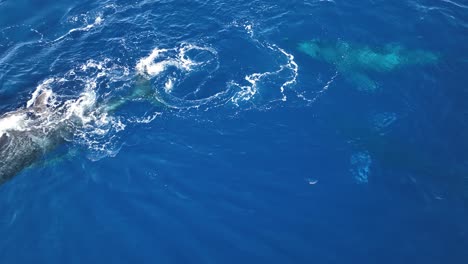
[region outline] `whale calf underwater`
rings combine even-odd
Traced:
[[[328,63],[334,65],[338,73],[342,74],[349,82],[356,86],[357,89],[367,91],[375,91],[379,86],[369,75],[381,73],[386,73],[411,66],[423,66],[436,64],[439,60],[439,56],[433,52],[422,50],[414,50],[408,49],[398,44],[389,44],[381,47],[371,48],[369,46],[361,45],[340,40],[336,41],[332,41],[315,39],[315,40],[300,42],[297,47],[299,51],[304,53],[316,60]]]

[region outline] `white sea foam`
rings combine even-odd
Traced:
[[[198,61],[190,57],[188,53],[192,51],[206,51],[216,56],[216,51],[210,47],[206,47],[185,43],[179,47],[168,49],[154,48],[152,52],[148,56],[143,58],[138,61],[135,67],[137,73],[144,77],[151,78],[160,74],[170,67],[174,67],[180,70],[189,72],[198,66],[204,65],[207,61]]]
[[[169,63],[173,63],[173,61],[172,60],[168,61],[164,61],[156,63],[155,59],[160,57],[160,53],[161,54],[168,51],[165,49],[161,49],[155,48],[151,53],[150,55],[144,58],[140,59],[136,66],[136,71],[143,76],[153,76],[157,75],[162,72]]]
[[[134,117],[128,120],[129,122],[133,123],[137,123],[146,124],[150,123],[156,119],[156,118],[162,114],[163,113],[157,112],[156,112],[152,114],[144,117]]]
[[[284,92],[286,87],[292,86],[297,83],[298,72],[299,68],[297,63],[294,61],[294,57],[292,54],[288,53],[284,50],[274,45],[273,47],[280,51],[281,53],[287,57],[287,64],[281,66],[281,70],[286,69],[292,71],[291,77],[282,84],[280,88],[281,92],[283,96],[282,101],[286,101],[287,98]]]
[[[261,86],[266,86],[265,89],[274,89],[275,87],[270,84],[268,85],[264,85],[263,82],[268,83],[268,81],[274,80],[274,82],[277,86],[281,95],[281,98],[269,98],[270,102],[279,101],[277,100],[286,101],[287,99],[285,89],[294,85],[297,81],[299,67],[294,60],[294,56],[276,45],[265,44],[261,44],[274,52],[273,55],[282,55],[285,59],[284,64],[279,65],[277,70],[250,74],[244,78],[250,85],[240,85],[235,82],[230,83],[241,88],[231,100],[236,106],[242,101],[248,101],[255,97],[259,92]]]
[[[48,86],[55,79],[51,78],[46,80],[39,84],[33,93],[30,100],[26,103],[26,107],[19,110],[10,112],[0,116],[0,135],[10,132],[15,131],[28,131],[36,128],[36,124],[35,119],[45,114],[41,112],[46,110],[37,111],[34,109],[30,109],[36,106],[37,99],[41,96],[41,99],[46,105],[50,103],[51,98],[53,97],[53,93]],[[28,116],[30,113],[34,113],[33,117]]]
[[[248,23],[246,23],[245,25],[244,23],[244,28],[246,31],[250,36],[252,39],[254,36],[253,25]]]
[[[165,88],[164,86],[166,92],[169,93],[171,92],[174,86],[174,84],[175,78],[170,78],[166,81],[165,86]]]
[[[26,129],[27,115],[24,113],[17,113],[19,114],[14,114],[6,116],[0,119],[0,136],[9,131],[14,130],[18,130],[22,131]]]
[[[266,94],[273,94],[272,89],[279,89],[280,97],[265,98],[270,103],[277,101],[287,101],[286,89],[290,88],[296,84],[298,76],[299,68],[298,64],[294,61],[294,56],[278,46],[270,43],[261,41],[257,39],[254,30],[254,24],[250,22],[240,23],[235,21],[232,26],[242,28],[257,47],[261,49],[267,49],[271,51],[271,55],[279,58],[282,62],[278,66],[277,70],[274,71],[258,72],[246,75],[244,79],[249,85],[242,85],[234,81],[230,82],[231,86],[234,86],[240,88],[238,92],[231,98],[231,102],[238,106],[243,101],[249,101],[255,97],[260,93],[265,97]],[[267,89],[270,91],[261,91],[261,89]]]

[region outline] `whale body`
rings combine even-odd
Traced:
[[[98,116],[98,119],[114,112],[129,102],[135,100],[145,100],[160,108],[166,107],[161,101],[153,97],[149,80],[136,75],[135,84],[130,94],[104,102],[97,103],[96,95],[93,90],[85,91],[77,98],[62,102],[54,102],[53,93],[50,89],[45,89],[41,86],[35,91],[25,107],[0,115],[0,185],[13,177],[65,141],[73,137],[74,132],[85,127],[93,122],[93,118],[87,118],[91,116]]]
[[[355,85],[358,89],[372,91],[377,89],[377,83],[368,75],[389,72],[410,66],[418,66],[431,65],[438,62],[439,56],[432,52],[421,50],[410,50],[398,44],[391,44],[381,47],[373,48],[343,41],[329,41],[315,39],[317,40],[305,41],[298,44],[297,49],[306,54],[314,59],[334,65],[338,73],[342,74],[347,80]]]
[[[6,113],[0,116],[0,185],[11,178],[24,168],[29,166],[36,160],[63,140],[59,133],[61,125],[50,125],[46,130],[43,125],[48,120],[50,113],[50,109],[48,102],[50,95],[49,91],[44,91],[33,100],[30,105],[24,108]]]

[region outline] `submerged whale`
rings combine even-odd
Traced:
[[[417,66],[432,65],[437,63],[439,59],[438,54],[423,50],[411,50],[397,44],[391,44],[376,48],[372,48],[339,40],[335,42],[315,39],[317,40],[305,41],[298,44],[297,49],[302,52],[317,60],[332,64],[336,67],[337,72],[341,74],[350,82],[361,90],[373,91],[377,89],[377,83],[369,76],[380,73],[384,73],[410,66]]]

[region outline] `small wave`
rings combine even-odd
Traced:
[[[61,36],[51,41],[51,43],[58,42],[66,38],[75,32],[84,32],[88,31],[97,26],[101,24],[102,24],[103,20],[105,19],[101,18],[103,17],[97,16],[93,22],[82,27],[70,29],[68,32]]]
[[[9,131],[14,130],[22,131],[26,129],[27,125],[25,121],[27,120],[27,115],[24,113],[20,113],[18,114],[14,114],[6,116],[3,116],[0,120],[0,136],[2,136]]]
[[[15,57],[22,53],[27,52],[27,50],[42,44],[44,41],[44,35],[32,26],[24,24],[6,27],[6,28],[0,29],[0,68],[3,74],[11,68],[10,64],[15,61]]]
[[[318,100],[322,95],[328,91],[330,87],[338,76],[338,72],[337,70],[334,74],[327,82],[323,87],[322,89],[317,92],[316,92],[315,96],[311,98],[307,98],[304,94],[304,92],[298,92],[297,95],[300,98],[305,101],[309,104],[311,104]]]
[[[130,122],[135,123],[148,124],[155,120],[158,117],[162,115],[162,113],[160,112],[156,112],[152,114],[142,117],[133,117],[127,120]]]
[[[7,46],[15,44],[23,43],[27,43],[42,42],[44,39],[44,35],[32,26],[25,24],[15,25],[6,27],[0,30],[0,36],[2,37],[0,41],[0,46]]]
[[[452,5],[453,6],[464,9],[468,9],[468,5],[464,4],[449,0],[441,0],[441,1]]]
[[[437,13],[450,20],[457,25],[462,26],[466,28],[466,17],[464,14],[464,12],[468,7],[467,5],[451,0],[442,0],[438,2],[434,3],[430,2],[431,3],[421,3],[420,1],[416,1],[412,0],[413,1],[409,1],[410,6],[416,10],[421,13],[421,18],[424,18],[432,13]]]

